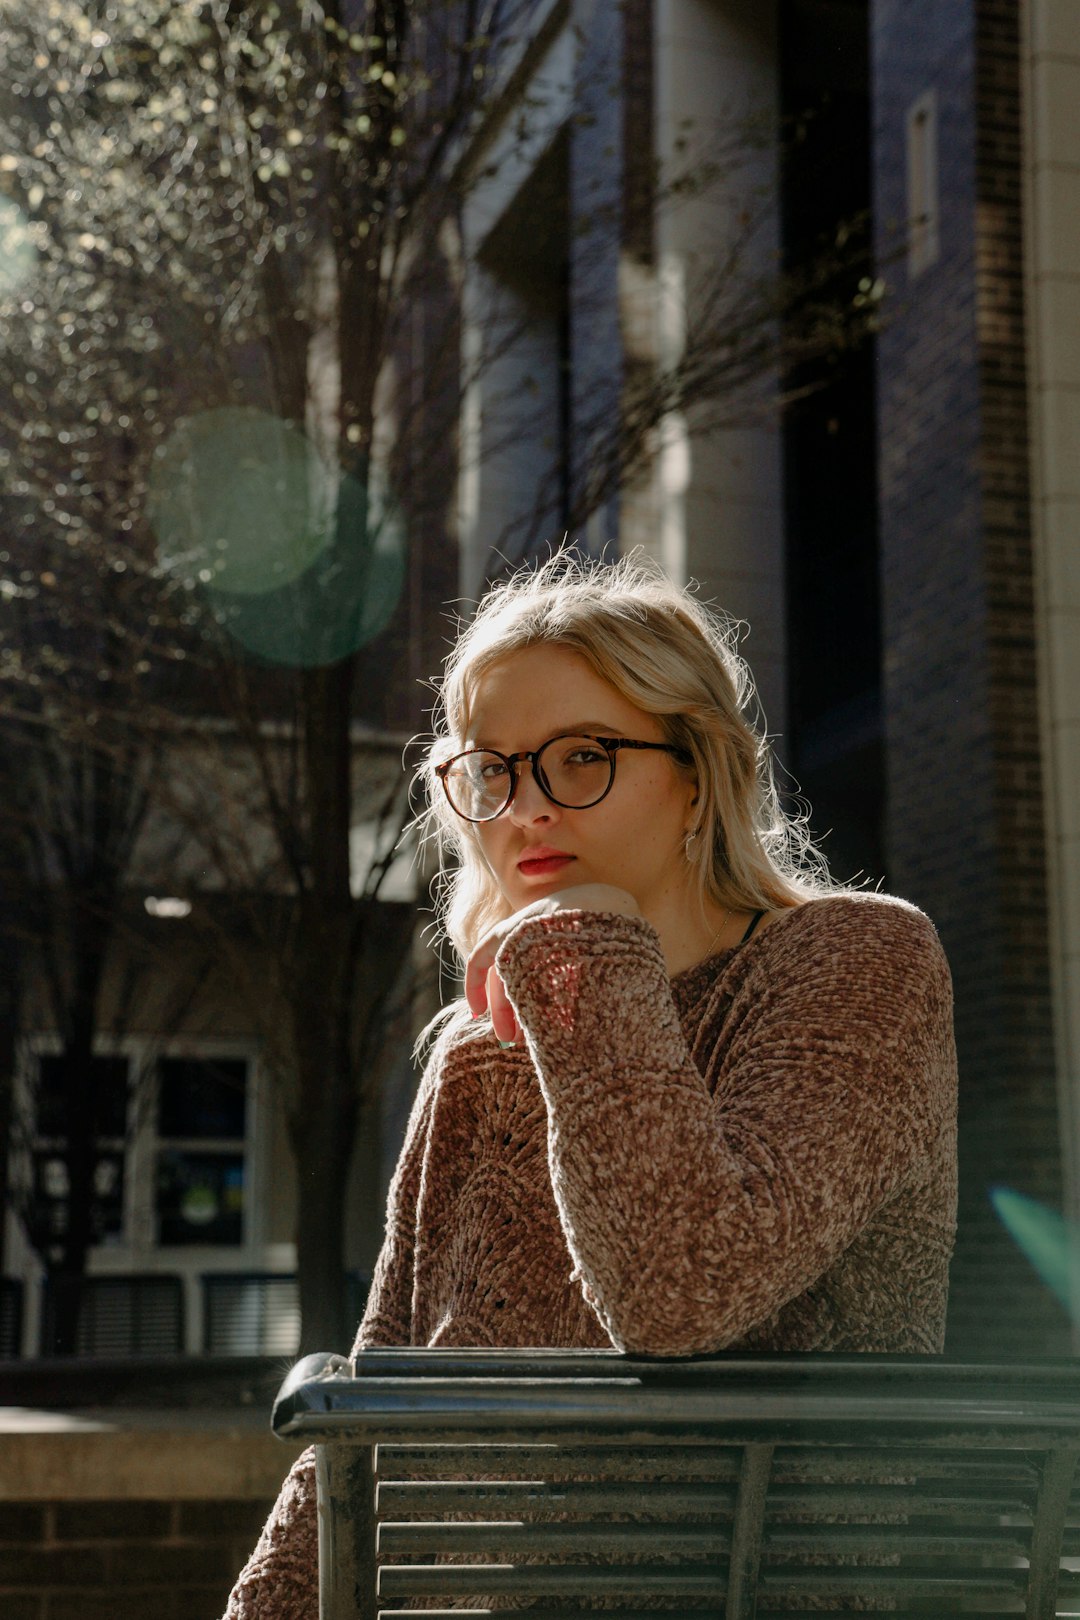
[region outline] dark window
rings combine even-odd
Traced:
[[[243,1242],[245,1179],[244,1143],[247,1120],[246,1089],[248,1066],[243,1058],[165,1058],[158,1063],[158,1108],[155,1210],[158,1241],[162,1247],[193,1245],[236,1246]]]
[[[244,1139],[246,1124],[246,1089],[247,1063],[242,1059],[211,1059],[167,1058],[158,1063],[160,1086],[158,1136],[167,1139]]]
[[[101,1137],[123,1138],[126,1131],[128,1083],[128,1059],[115,1056],[96,1056],[91,1059],[86,1074],[73,1073],[68,1061],[60,1055],[42,1055],[38,1061],[37,1135],[49,1138],[66,1138],[71,1090],[76,1085],[92,1084],[96,1094],[96,1131]]]
[[[125,1144],[128,1103],[129,1067],[126,1057],[94,1056],[87,1065],[77,1066],[61,1055],[47,1054],[39,1056],[35,1107],[37,1132],[32,1155],[33,1184],[27,1217],[34,1243],[45,1253],[58,1254],[68,1231],[70,1218],[69,1129],[75,1102],[87,1102],[87,1090],[93,1090],[94,1162],[90,1222],[92,1243],[117,1242],[124,1234]]]

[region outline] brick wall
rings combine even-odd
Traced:
[[[247,1558],[299,1445],[278,1442],[270,1431],[270,1408],[286,1368],[275,1358],[208,1358],[4,1362],[0,1373],[0,1618],[19,1620],[219,1620],[237,1574]]]
[[[235,1576],[248,1555],[271,1504],[270,1500],[118,1501],[0,1502],[0,1612],[6,1620],[219,1620]]]
[[[987,1192],[997,1182],[1059,1203],[1060,1177],[1052,1035],[1025,428],[1016,7],[1001,0],[963,0],[945,8],[929,0],[876,0],[871,15],[877,245],[892,295],[878,350],[881,495],[880,513],[890,872],[894,889],[925,906],[938,924],[954,971],[961,1082],[961,1229],[954,1269],[949,1346],[953,1351],[1027,1355],[1067,1350],[1067,1323],[994,1219]],[[937,92],[941,259],[911,281],[902,251],[906,206],[905,119],[909,106],[928,88]]]

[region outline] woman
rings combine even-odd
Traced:
[[[931,923],[903,900],[846,891],[829,880],[803,829],[781,813],[765,745],[745,718],[751,687],[726,631],[690,596],[641,564],[583,565],[561,558],[490,593],[448,660],[438,734],[427,761],[430,827],[445,858],[444,925],[464,967],[465,1005],[452,1010],[434,1042],[390,1194],[386,1234],[357,1344],[606,1346],[669,1355],[720,1350],[940,1351],[956,1202],[955,1071],[949,972]],[[306,1620],[316,1614],[313,1463],[308,1453],[296,1465],[229,1605],[229,1620]]]

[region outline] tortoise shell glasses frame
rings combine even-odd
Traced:
[[[475,823],[490,821],[503,813],[513,801],[520,778],[518,767],[524,762],[530,762],[536,782],[547,799],[561,808],[576,809],[591,808],[607,796],[614,784],[617,754],[622,749],[661,751],[670,754],[684,764],[692,762],[686,749],[666,743],[574,732],[560,734],[549,739],[536,750],[524,750],[509,755],[493,749],[467,749],[435,767],[450,806],[462,819]],[[585,789],[587,796],[576,801],[558,796],[545,769],[543,755],[559,741],[580,741],[597,745],[606,757],[606,779],[598,792],[594,791],[598,777]],[[483,800],[483,788],[501,785],[505,779],[506,789],[496,806],[494,796],[488,800],[494,806],[481,815],[470,813]],[[489,760],[505,767],[505,777],[480,777],[480,760]],[[451,782],[455,777],[464,779],[468,810],[456,802]],[[467,761],[474,762],[475,774],[471,774]]]

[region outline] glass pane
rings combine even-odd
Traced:
[[[69,1210],[69,1174],[67,1162],[61,1152],[40,1150],[34,1153],[34,1188],[30,1220],[35,1234],[48,1247],[61,1241],[67,1231]],[[92,1241],[98,1243],[120,1239],[123,1225],[124,1157],[122,1153],[102,1152],[97,1155],[94,1171],[94,1193],[92,1209]]]
[[[159,1152],[155,1201],[159,1243],[163,1246],[203,1245],[239,1245],[243,1240],[244,1162],[242,1154],[189,1152],[165,1149]]]
[[[90,1060],[89,1073],[82,1069],[69,1073],[67,1061],[61,1055],[43,1055],[38,1060],[37,1131],[40,1136],[66,1137],[70,1097],[75,1086],[94,1085],[97,1094],[96,1119],[97,1134],[104,1137],[124,1137],[126,1130],[128,1079],[128,1059],[116,1056],[96,1056]]]
[[[160,1061],[158,1067],[160,1085],[158,1135],[164,1138],[243,1140],[245,1134],[247,1061],[243,1059],[166,1058]]]

